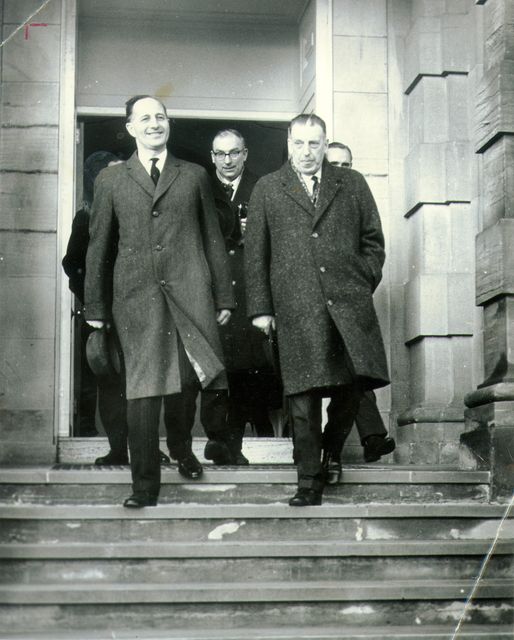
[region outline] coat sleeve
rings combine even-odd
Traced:
[[[378,210],[374,199],[370,189],[363,175],[357,174],[359,182],[358,187],[358,198],[361,217],[360,242],[360,254],[364,259],[372,275],[373,281],[373,290],[375,290],[382,278],[382,268],[385,260],[384,239]]]
[[[113,209],[112,192],[112,180],[104,175],[102,170],[95,181],[95,189],[89,231],[91,235],[86,257],[85,302],[84,315],[87,320],[110,320],[112,316],[113,284],[113,273],[118,235],[118,223]]]
[[[231,274],[225,247],[225,242],[222,234],[207,172],[203,169],[200,174],[201,218],[201,226],[204,251],[211,275],[213,284],[213,295],[216,309],[235,309],[235,304]]]
[[[62,265],[65,272],[69,279],[69,288],[75,294],[82,304],[84,303],[84,288],[86,261],[86,256],[89,240],[89,216],[86,211],[80,210],[76,214],[73,220],[71,233],[67,248],[66,254],[62,261]]]
[[[256,185],[251,196],[248,211],[247,224],[245,236],[245,271],[247,306],[247,311],[249,319],[261,315],[274,315],[270,278],[271,250],[270,235],[266,213],[265,190],[261,179]]]

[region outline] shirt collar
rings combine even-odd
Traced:
[[[156,164],[160,171],[163,169],[165,161],[167,157],[167,147],[159,153],[145,148],[140,148],[142,149],[138,149],[138,157],[140,161],[148,172],[150,172],[152,158],[159,158]]]
[[[233,188],[233,193],[232,198],[236,192],[241,181],[244,169],[243,170],[239,175],[237,178],[232,181],[228,180],[224,177],[216,170],[216,175],[219,181],[223,184],[230,184]]]

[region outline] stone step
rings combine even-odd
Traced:
[[[456,627],[443,625],[426,627],[414,626],[409,627],[349,628],[334,627],[321,629],[317,627],[279,627],[268,629],[257,627],[242,629],[225,629],[221,631],[209,629],[187,630],[172,630],[160,631],[153,629],[144,629],[133,632],[104,631],[35,633],[6,634],[0,633],[0,640],[385,640],[450,640]],[[512,630],[511,626],[487,625],[481,627],[465,625],[459,632],[458,640],[512,640]]]
[[[75,560],[65,559],[1,560],[0,586],[6,590],[12,585],[43,585],[64,588],[69,584],[86,585],[97,583],[104,585],[129,585],[133,583],[163,585],[195,582],[204,586],[218,583],[221,576],[235,583],[245,583],[249,589],[262,583],[289,582],[343,581],[349,577],[354,581],[365,581],[372,577],[374,581],[393,582],[399,579],[408,579],[415,575],[417,580],[474,580],[480,573],[483,556],[460,556],[453,557],[435,556],[379,557],[375,556],[361,557],[354,556],[322,557],[204,558],[152,559],[93,559]],[[494,555],[488,563],[482,578],[507,579],[514,576],[514,563],[512,555]]]
[[[466,502],[488,502],[489,486],[466,483],[458,484],[428,484],[345,483],[338,486],[325,487],[324,500],[334,504],[355,504],[385,502],[389,503]],[[296,492],[296,484],[262,483],[255,484],[217,483],[210,484],[203,482],[186,484],[169,483],[162,486],[159,498],[159,505],[182,504],[248,504],[261,505],[285,502]],[[125,484],[107,484],[91,485],[66,483],[50,484],[0,484],[0,505],[16,504],[49,505],[80,505],[89,502],[99,505],[120,505],[131,492],[129,482]]]
[[[341,484],[433,484],[489,484],[491,474],[487,471],[467,471],[450,467],[437,469],[411,466],[384,466],[377,463],[370,465],[343,465],[343,475]],[[0,470],[0,484],[89,484],[93,485],[116,484],[130,485],[131,481],[129,466],[118,466],[100,467],[90,464],[57,464],[50,466],[41,466],[5,467]],[[204,467],[204,475],[193,484],[261,484],[292,484],[296,482],[296,470],[292,464],[272,465],[251,465],[244,467],[217,466],[207,463]],[[161,466],[162,484],[184,484],[185,480],[178,473],[176,463]]]
[[[69,582],[64,585],[58,584],[0,585],[0,603],[5,604],[102,604],[118,604],[167,603],[176,604],[185,603],[192,607],[194,603],[309,602],[354,602],[414,600],[447,600],[466,599],[473,589],[476,579],[392,579],[387,582],[373,580],[281,581],[255,582],[244,581],[239,583],[226,580],[207,584],[192,582],[182,582],[178,584],[160,583],[95,583]],[[493,578],[481,581],[474,594],[474,599],[511,598],[514,592],[514,579]]]
[[[137,629],[150,630],[161,638],[171,634],[170,626],[178,635],[168,637],[184,639],[204,634],[206,629],[218,640],[234,637],[229,633],[244,635],[245,640],[253,640],[248,631],[257,627],[261,630],[289,628],[317,629],[323,638],[323,629],[339,629],[341,634],[351,629],[370,629],[378,631],[379,640],[386,640],[390,628],[414,628],[420,631],[434,626],[455,627],[463,614],[466,604],[463,598],[446,600],[435,599],[425,600],[406,599],[401,601],[386,600],[352,601],[272,602],[231,603],[222,601],[202,603],[192,606],[188,603],[116,604],[89,603],[62,605],[0,605],[1,629],[10,632],[8,637],[12,640],[14,632],[65,632],[82,631],[92,635],[95,630],[109,631],[111,638],[138,637]],[[500,601],[479,598],[467,607],[465,628],[476,627],[487,630],[488,625],[498,625],[511,630],[514,613],[512,600]]]
[[[118,507],[56,507],[30,506],[0,508],[0,518],[4,520],[0,532],[0,544],[17,543],[33,544],[37,543],[54,544],[108,541],[113,544],[144,541],[148,543],[207,542],[239,541],[253,544],[257,541],[273,546],[282,541],[371,541],[390,540],[407,541],[428,539],[445,540],[475,540],[494,539],[500,526],[499,513],[497,518],[487,518],[487,514],[475,517],[464,511],[453,515],[451,510],[429,509],[427,504],[418,514],[405,512],[400,509],[412,505],[390,505],[389,514],[382,504],[374,511],[371,505],[351,512],[343,506],[298,509],[288,508],[281,505],[279,509],[248,507],[240,507],[240,511],[225,515],[226,506],[218,510],[214,507],[188,505],[182,512],[178,506],[164,514],[168,507],[150,508],[133,513]],[[510,540],[514,535],[514,518],[503,522],[499,536],[500,540]]]
[[[76,541],[56,543],[55,539],[45,543],[19,543],[14,537],[12,543],[0,544],[0,559],[23,560],[123,559],[254,558],[342,558],[411,557],[415,558],[445,556],[486,556],[492,544],[492,539],[409,539],[394,540],[387,539],[353,540],[279,540],[271,541],[253,540],[250,545],[246,540],[233,541],[227,538],[213,542],[204,540],[196,542],[153,542],[149,541],[119,542],[112,544]],[[514,554],[514,538],[509,534],[497,541],[494,548],[494,556]]]

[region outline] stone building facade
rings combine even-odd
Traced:
[[[314,110],[327,120],[330,138],[344,141],[354,151],[354,166],[365,175],[379,204],[387,241],[386,272],[375,298],[390,360],[392,385],[378,395],[381,411],[398,443],[394,463],[498,468],[498,492],[513,483],[508,450],[514,427],[513,324],[514,168],[514,4],[509,0],[295,0],[284,2],[156,2],[151,10],[141,0],[94,2],[83,0],[2,0],[0,172],[0,463],[49,462],[57,459],[59,444],[70,437],[70,358],[71,300],[60,266],[75,207],[75,171],[81,160],[76,141],[77,122],[81,115],[122,115],[121,105],[131,93],[161,94],[173,116],[286,121],[297,112]],[[212,68],[230,58],[237,84],[214,79]],[[151,56],[156,41],[169,65],[137,64],[138,54]]]

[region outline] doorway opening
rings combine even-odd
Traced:
[[[287,158],[287,121],[257,121],[218,119],[172,118],[170,139],[168,146],[171,153],[178,158],[199,164],[212,174],[214,168],[210,157],[211,143],[216,133],[223,129],[231,128],[240,131],[244,138],[249,151],[246,165],[251,172],[259,177],[278,169]],[[72,360],[71,437],[105,437],[105,433],[98,410],[98,397],[96,379],[88,367],[85,352],[87,333],[81,313],[81,301],[75,297],[73,303]],[[83,172],[84,160],[99,151],[108,151],[124,162],[131,156],[135,149],[133,138],[126,131],[124,118],[113,116],[83,116],[78,119],[80,138],[77,151],[77,210],[81,209],[83,190]],[[279,413],[272,418],[276,435],[282,435],[283,421]],[[204,436],[198,410],[193,436]],[[256,435],[247,426],[246,436]]]

